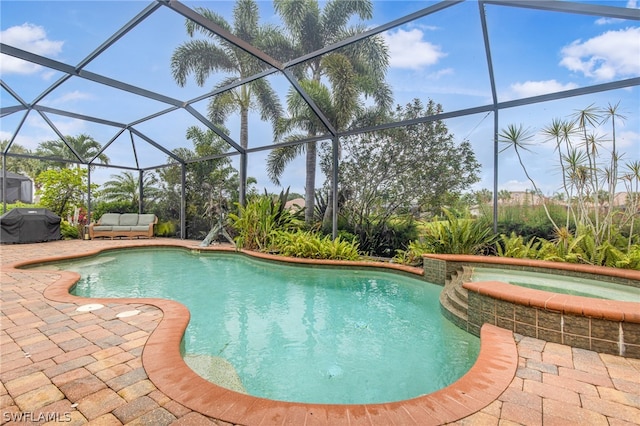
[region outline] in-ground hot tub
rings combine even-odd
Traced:
[[[441,308],[457,325],[475,334],[479,333],[482,325],[488,323],[526,336],[609,354],[640,358],[640,302],[613,300],[552,292],[518,286],[497,280],[473,282],[470,273],[459,273],[466,268],[498,268],[505,270],[552,273],[561,283],[565,276],[586,280],[597,280],[629,287],[632,297],[635,291],[640,288],[640,271],[554,262],[484,256],[458,255],[424,255],[424,275],[431,281],[446,285],[442,295],[452,293],[448,290],[457,286],[468,298],[463,319],[441,300]]]
[[[492,267],[472,267],[470,274],[470,282],[500,281],[522,287],[562,294],[595,298],[601,299],[634,302],[640,302],[640,288],[608,281],[542,272],[526,270],[504,269]]]

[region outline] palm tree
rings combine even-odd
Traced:
[[[193,75],[198,85],[203,86],[210,75],[219,72],[230,74],[214,87],[218,88],[226,86],[236,81],[256,74],[267,68],[266,64],[225,40],[218,37],[207,29],[187,19],[186,24],[187,34],[192,37],[199,32],[210,38],[187,41],[177,48],[172,55],[171,66],[173,77],[180,86],[185,86],[188,75]],[[240,112],[240,144],[243,149],[248,147],[248,117],[250,110],[257,109],[262,119],[274,122],[283,114],[279,99],[266,79],[258,79],[214,97],[210,101],[208,107],[209,118],[215,125],[221,125],[230,114],[236,112]],[[268,25],[260,26],[258,6],[254,0],[238,0],[233,10],[234,20],[233,27],[220,15],[206,8],[197,8],[198,13],[234,35],[267,53],[286,50],[289,45],[278,29]]]
[[[381,37],[373,36],[353,45],[311,59],[295,70],[297,75],[303,79],[301,85],[327,117],[338,131],[345,129],[361,106],[357,101],[360,94],[372,97],[379,108],[387,110],[392,104],[391,91],[384,81],[388,62],[388,51]],[[317,0],[274,0],[274,7],[284,22],[295,44],[295,51],[299,56],[316,51],[351,36],[364,32],[366,28],[362,25],[348,26],[354,15],[364,20],[372,17],[373,5],[370,0],[357,0],[351,1],[329,0],[321,10]],[[277,148],[270,153],[267,166],[270,177],[277,184],[287,164],[306,150],[305,220],[308,224],[313,220],[317,148],[315,141],[304,145]],[[327,132],[325,128],[312,114],[297,95],[290,93],[288,100],[290,118],[280,122],[275,131],[276,142],[284,140],[296,140],[290,133],[295,128],[305,131],[307,137]],[[333,89],[322,89],[321,79],[327,77]]]
[[[628,249],[630,249],[634,238],[634,231],[635,219],[637,216],[638,209],[640,208],[640,161],[633,161],[626,164],[626,169],[623,174],[622,179],[627,191],[626,200],[626,211],[629,212],[630,226],[628,244]]]
[[[106,201],[113,201],[130,202],[134,206],[139,203],[140,188],[139,187],[139,179],[131,171],[125,171],[118,175],[111,175],[112,180],[105,182],[101,194]],[[156,187],[157,179],[154,174],[148,173],[143,176],[143,192],[145,199],[150,200],[156,199],[160,194],[160,190]]]
[[[566,207],[567,211],[565,227],[569,229],[570,219],[573,215],[574,223],[578,223],[570,201],[572,197],[572,193],[570,190],[568,180],[567,165],[564,160],[563,149],[563,144],[567,154],[570,150],[571,137],[577,133],[575,126],[575,122],[557,119],[553,119],[551,124],[542,129],[542,134],[547,136],[547,140],[553,140],[555,143],[555,150],[558,154],[562,177],[563,187],[568,202]]]
[[[28,176],[34,180],[37,174],[38,161],[34,159],[25,157],[11,157],[7,156],[6,161],[6,169],[8,172],[12,172]],[[13,143],[8,152],[16,154],[32,155],[31,151],[27,148],[17,143]],[[4,153],[10,141],[8,140],[0,140],[0,151]]]
[[[51,157],[66,160],[70,160],[74,162],[82,161],[87,162],[97,157],[103,164],[108,164],[109,160],[108,156],[102,152],[102,145],[92,137],[84,133],[75,137],[71,136],[65,136],[66,143],[62,140],[45,141],[40,143],[36,151],[37,155],[45,157]],[[66,162],[57,163],[59,167],[66,167]]]
[[[521,157],[520,150],[529,151],[530,140],[534,137],[532,133],[529,129],[524,129],[522,125],[518,126],[511,124],[504,129],[499,134],[500,140],[498,140],[506,146],[499,152],[501,153],[510,148],[513,148],[521,167],[527,178],[532,184],[534,189],[533,194],[539,194],[547,217],[550,221],[557,232],[559,228],[551,216],[546,205],[545,199],[542,195],[542,191],[538,187],[529,174]]]

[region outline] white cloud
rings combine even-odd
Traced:
[[[625,29],[616,31],[609,31],[585,41],[577,40],[562,49],[561,53],[563,57],[560,64],[572,71],[581,73],[598,81],[609,81],[618,78],[635,76],[640,75],[640,27],[630,27]]]
[[[64,42],[49,40],[43,27],[28,23],[25,23],[19,26],[14,26],[0,32],[0,37],[3,43],[23,50],[43,56],[54,57],[61,52]],[[40,66],[9,56],[3,55],[0,64],[0,72],[5,73],[32,74],[41,69]]]
[[[602,17],[604,18],[600,18],[595,21],[596,25],[607,25],[612,24],[616,22],[619,22],[620,20],[612,18],[606,18]]]
[[[433,80],[435,80],[439,79],[443,76],[451,75],[455,74],[453,68],[443,68],[445,69],[438,70],[434,72],[429,74],[429,78]]]
[[[523,83],[515,83],[510,86],[511,91],[515,96],[515,98],[522,98],[535,96],[567,90],[574,89],[578,87],[576,84],[572,83],[563,84],[555,80],[547,80],[545,81],[527,81]]]
[[[395,32],[387,32],[382,35],[389,48],[390,60],[390,66],[393,67],[418,70],[436,64],[446,54],[441,51],[441,47],[433,44],[427,41],[423,40],[424,32],[419,29],[415,28],[408,31],[400,29]]]
[[[616,138],[617,149],[623,149],[636,147],[640,146],[640,133],[630,130],[626,130],[628,131],[623,131],[618,134]],[[635,151],[636,153],[635,158],[640,158],[640,154],[636,154],[639,152]]]
[[[36,138],[40,139],[40,141],[45,140],[55,140],[59,139],[57,135],[47,122],[46,122],[38,116],[34,115],[30,115],[26,122],[27,126],[26,127],[32,130],[34,134],[37,134]],[[82,120],[74,119],[61,118],[52,120],[55,127],[64,135],[70,135],[74,136],[85,131],[86,131],[86,122]]]
[[[91,99],[94,97],[90,94],[76,90],[74,91],[65,93],[58,97],[50,101],[50,104],[55,105],[64,105],[72,102]]]
[[[532,189],[532,185],[530,181],[510,180],[506,182],[499,185],[499,189],[502,189],[514,192],[523,192]]]

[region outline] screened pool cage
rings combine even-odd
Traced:
[[[89,177],[86,202],[91,213],[91,188],[92,172],[96,167],[137,172],[141,191],[145,173],[169,166],[180,165],[182,172],[182,185],[180,217],[180,237],[186,238],[185,170],[188,164],[223,157],[237,158],[239,182],[239,201],[244,204],[247,188],[247,165],[252,161],[252,155],[279,147],[330,141],[332,149],[332,175],[330,180],[333,206],[333,235],[337,235],[339,143],[343,137],[422,123],[481,114],[493,117],[493,141],[487,141],[487,150],[493,151],[493,201],[494,227],[497,221],[498,165],[498,137],[501,113],[512,108],[621,89],[630,89],[640,84],[640,78],[636,77],[588,85],[577,88],[561,88],[558,92],[509,100],[499,100],[489,33],[492,29],[487,13],[488,8],[514,8],[527,11],[588,16],[596,18],[625,20],[634,25],[640,18],[640,10],[581,2],[528,0],[460,1],[424,2],[425,7],[381,25],[373,27],[296,58],[277,58],[250,44],[198,13],[197,8],[175,0],[157,0],[147,5],[79,62],[71,64],[25,50],[1,40],[0,47],[3,55],[43,67],[60,77],[34,97],[26,100],[3,76],[1,87],[16,102],[9,106],[5,100],[1,108],[2,130],[12,136],[2,152],[2,188],[4,212],[7,204],[7,157],[33,158],[44,161],[69,161],[87,168]],[[348,48],[368,38],[428,18],[436,19],[457,8],[472,3],[482,36],[483,56],[472,58],[487,73],[491,102],[406,121],[394,122],[340,131],[305,90],[296,71],[307,62],[337,50]],[[184,31],[185,18],[202,27],[257,59],[264,65],[254,75],[240,79],[228,79],[225,84],[188,99],[180,99],[92,71],[90,65],[95,62],[106,65],[100,58],[116,45],[118,41],[141,26],[153,24],[155,15],[176,14],[175,23]],[[244,148],[238,139],[216,125],[198,105],[258,79],[278,79],[286,84],[290,91],[297,92],[324,127],[324,132],[308,138]],[[129,122],[120,122],[75,111],[64,104],[54,106],[44,101],[63,87],[66,82],[77,79],[109,87],[129,103],[135,98],[143,102],[153,101],[161,107],[151,113],[145,112]],[[179,110],[226,141],[230,151],[213,157],[201,158],[182,158],[174,148],[189,146],[186,139],[177,144],[156,135],[150,136],[144,125],[168,116]],[[34,117],[47,124],[74,154],[74,160],[63,160],[11,151],[28,117]],[[92,158],[83,158],[64,137],[63,132],[54,122],[60,117],[98,124],[112,129],[112,138],[104,143],[100,153]],[[121,136],[130,141],[132,159],[126,164],[103,164],[99,157]],[[148,151],[158,151],[169,159],[168,163],[142,166]],[[9,132],[7,117],[18,117],[16,127]],[[117,95],[112,102],[112,109],[121,108],[121,102]],[[514,61],[531,52],[513,52]],[[215,8],[216,2],[200,3],[201,6]],[[3,10],[11,8],[11,2],[2,2]],[[143,209],[144,194],[139,194],[140,209]],[[117,1],[109,7],[120,8],[123,3]],[[149,38],[148,43],[151,47],[157,40]],[[157,28],[158,36],[167,29]],[[117,66],[126,68],[128,63],[124,62]]]

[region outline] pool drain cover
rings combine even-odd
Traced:
[[[116,317],[118,318],[122,318],[134,316],[140,313],[140,311],[138,310],[132,310],[128,311],[125,311],[117,314]]]
[[[77,308],[76,311],[81,312],[88,312],[100,309],[104,307],[104,305],[95,303],[97,304],[89,304],[83,305]]]

